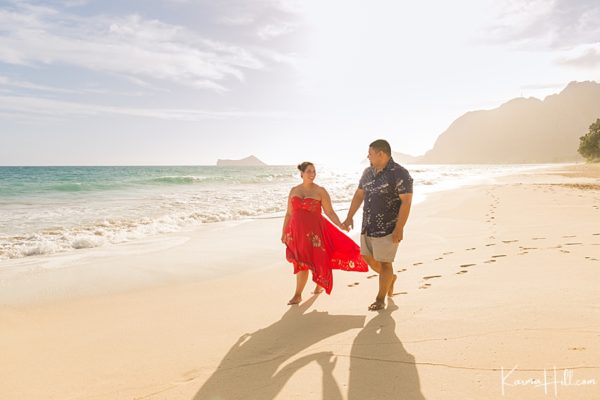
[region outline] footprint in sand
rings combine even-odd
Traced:
[[[492,243],[484,245],[487,247],[491,246],[495,246],[495,243]]]
[[[418,263],[413,263],[413,266],[416,266],[424,264],[421,262],[416,262]]]
[[[454,253],[455,252],[449,251],[451,252],[446,252],[442,254],[444,255],[450,255]]]
[[[420,286],[419,285],[419,289],[426,289],[430,287],[432,285],[428,283],[426,283],[424,284]]]
[[[367,275],[367,279],[370,279],[379,276],[376,274],[368,276]]]
[[[403,292],[399,292],[393,293],[393,296],[398,295],[402,295],[407,294],[409,293],[405,291]]]
[[[456,274],[464,274],[468,272],[467,270],[463,270],[456,272]]]
[[[505,241],[501,241],[506,244],[517,242],[519,241],[517,240],[503,240]]]
[[[517,255],[525,255],[529,253],[526,251],[524,251],[520,253],[517,253]]]
[[[444,258],[442,257],[437,257],[439,258],[435,258],[434,261],[441,260]]]
[[[497,261],[498,260],[492,259],[490,260],[488,260],[483,263],[493,263]]]
[[[600,236],[600,233],[594,233],[591,235],[596,236]]]
[[[566,250],[560,250],[560,252],[565,253],[570,253],[570,251]]]
[[[492,258],[496,258],[505,257],[507,256],[502,254],[500,255],[493,255]]]
[[[199,375],[200,371],[196,369],[192,369],[192,370],[184,372],[181,376],[179,380],[174,382],[173,383],[177,385],[183,384],[196,379]]]
[[[440,275],[432,275],[430,276],[426,276],[421,279],[429,280],[427,279],[439,278],[442,276]]]
[[[467,248],[466,251],[470,251],[475,250],[477,249],[474,247],[472,248]]]
[[[459,266],[461,267],[459,268],[467,268],[469,267],[477,265],[475,264],[463,264]]]
[[[539,248],[529,247],[522,247],[520,246],[522,250],[536,250]]]
[[[536,237],[532,238],[532,240],[544,240],[547,238],[543,237]]]
[[[570,246],[577,245],[581,245],[584,243],[577,242],[575,243],[566,243],[563,245]]]
[[[576,351],[582,351],[587,349],[584,347],[572,347],[567,350]]]
[[[403,272],[407,270],[406,268],[402,268],[402,269],[397,270],[397,272]]]
[[[577,236],[575,235],[565,235],[567,236],[562,236],[562,238],[573,238]]]

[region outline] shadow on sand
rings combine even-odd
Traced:
[[[365,322],[365,316],[343,315],[330,315],[326,312],[313,311],[306,314],[307,309],[313,304],[317,296],[314,296],[302,305],[291,307],[280,320],[267,327],[250,334],[245,334],[236,342],[225,356],[216,370],[195,395],[194,400],[207,400],[256,399],[265,400],[274,399],[294,373],[314,360],[323,368],[323,399],[332,400],[343,399],[340,390],[333,376],[333,368],[336,362],[332,360],[332,353],[326,352],[316,353],[305,356],[288,363],[296,354],[324,339],[351,329],[362,328]],[[308,385],[316,385],[318,382],[307,382]]]
[[[405,350],[395,331],[396,324],[391,314],[398,309],[392,299],[388,299],[387,308],[379,312],[357,335],[352,346],[351,353],[348,400],[362,400],[366,399],[389,400],[425,400],[421,392],[419,378],[414,357]]]

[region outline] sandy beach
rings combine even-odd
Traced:
[[[499,178],[493,182],[435,193],[413,208],[394,268],[398,276],[394,295],[383,312],[367,312],[378,286],[373,274],[335,272],[333,295],[310,296],[308,288],[301,306],[286,306],[295,286],[291,266],[285,261],[283,245],[279,242],[281,218],[207,224],[192,232],[170,234],[155,239],[64,254],[3,261],[0,270],[0,399],[33,399],[305,399],[600,399],[600,293],[597,288],[600,268],[600,165],[573,165]]]

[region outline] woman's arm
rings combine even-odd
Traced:
[[[345,226],[341,222],[339,218],[333,209],[331,199],[327,191],[322,187],[320,191],[321,198],[321,202],[325,215],[337,226],[342,230],[346,230]]]
[[[282,243],[285,243],[285,232],[290,220],[291,216],[291,212],[292,208],[291,201],[293,190],[293,188],[289,193],[288,197],[286,214],[285,215],[282,229],[281,240]]]

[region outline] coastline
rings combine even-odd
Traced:
[[[384,313],[366,312],[377,285],[371,274],[336,273],[332,296],[308,297],[308,286],[302,307],[286,307],[295,282],[279,241],[280,219],[266,219],[209,224],[191,232],[169,234],[159,241],[85,250],[72,254],[18,260],[0,273],[0,320],[6,321],[0,337],[4,361],[0,366],[0,397],[10,399],[49,398],[124,399],[203,399],[218,392],[224,398],[308,398],[368,398],[370,394],[389,399],[389,386],[413,399],[432,398],[542,398],[544,391],[533,385],[511,385],[515,379],[540,378],[545,370],[572,370],[577,378],[596,378],[596,385],[561,385],[560,397],[584,399],[600,396],[600,368],[595,361],[600,355],[600,302],[596,282],[600,259],[600,230],[593,216],[600,216],[600,165],[577,165],[496,178],[494,184],[482,184],[431,194],[413,209],[394,268],[398,271],[397,295]],[[501,386],[503,371],[517,367]]]
[[[119,244],[157,238],[166,233],[194,231],[198,226],[220,222],[266,218],[284,213],[289,188],[297,183],[297,170],[292,167],[231,168],[208,167],[103,167],[25,168],[0,168],[0,269],[4,266],[4,262],[20,258],[79,252],[83,249],[97,248]],[[540,165],[414,165],[409,167],[417,185],[413,205],[423,201],[427,194],[482,182],[498,176],[544,167]],[[323,166],[319,175],[319,183],[329,190],[335,208],[348,207],[362,170],[358,168]]]

